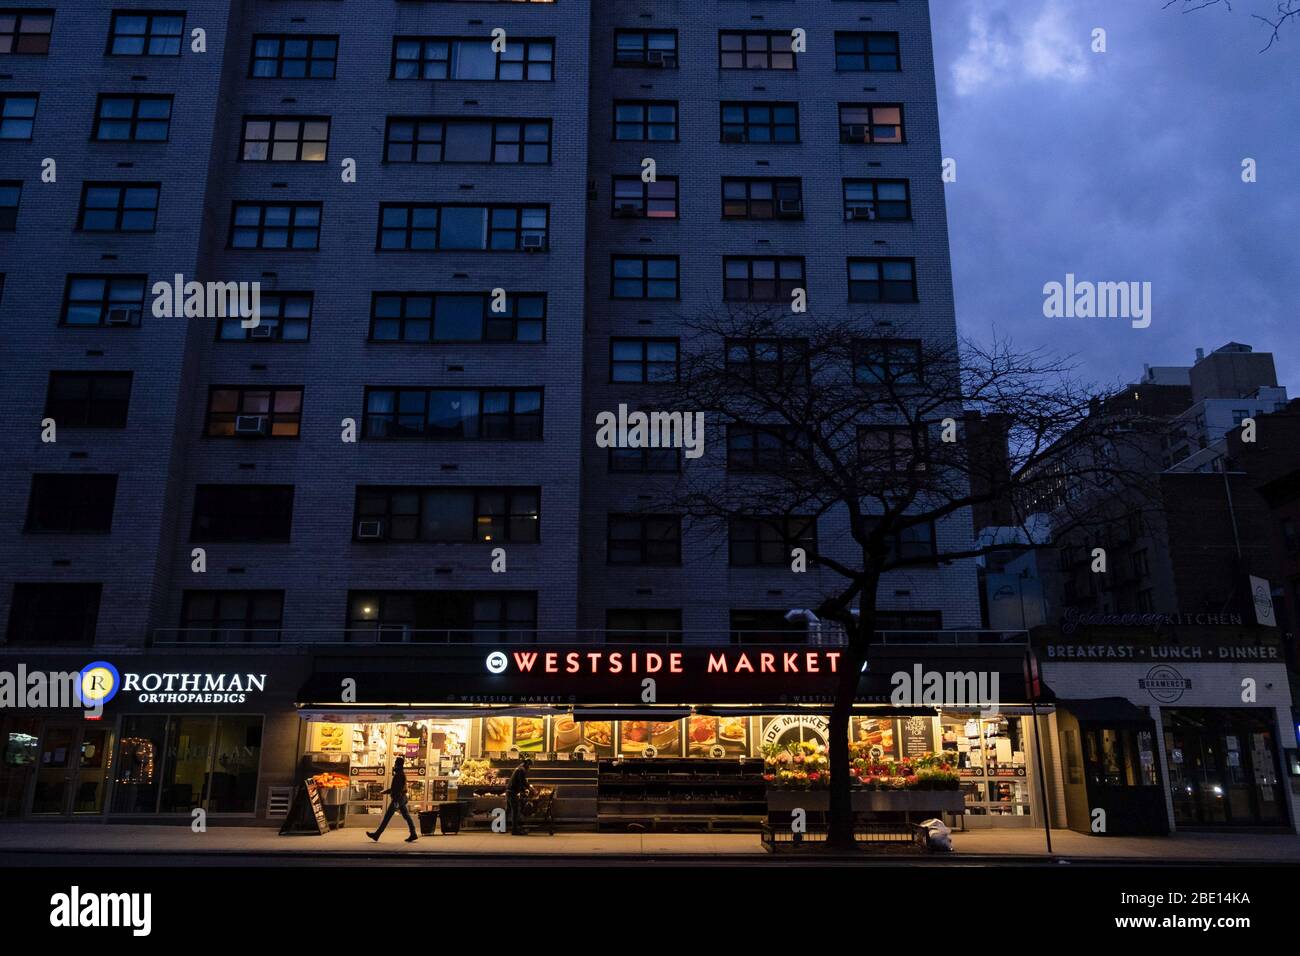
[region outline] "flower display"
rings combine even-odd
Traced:
[[[770,786],[788,789],[821,789],[829,786],[830,779],[829,758],[826,747],[809,741],[784,744],[768,744],[763,748],[764,766],[763,778]]]
[[[873,756],[868,745],[850,743],[850,775],[855,785],[872,790],[957,790],[961,779],[954,765],[954,754],[930,753],[898,759],[884,759]]]

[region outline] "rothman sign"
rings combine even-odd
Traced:
[[[0,670],[0,708],[42,709],[101,708],[119,694],[132,695],[137,704],[239,704],[266,690],[267,675],[262,673],[154,671],[121,671],[109,661],[95,661],[78,670],[63,671],[31,668],[19,662],[13,670]]]

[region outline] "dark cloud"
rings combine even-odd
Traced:
[[[1233,339],[1276,354],[1280,381],[1300,396],[1300,265],[1296,261],[1300,213],[1300,26],[1263,55],[1268,30],[1250,17],[1252,0],[1187,14],[1162,10],[1163,0],[936,0],[932,2],[944,154],[958,160],[958,181],[947,187],[958,317],[962,334],[985,338],[993,327],[1023,347],[1047,346],[1078,355],[1089,378],[1104,382],[1136,379],[1144,365],[1191,364],[1196,346],[1211,349]],[[1152,281],[1154,321],[1146,330],[1117,319],[1048,319],[1042,316],[1042,286],[1069,273],[1097,281]],[[1258,183],[1243,184],[1240,165],[1246,156],[1258,161]],[[1092,29],[1106,29],[1107,53],[1091,52]]]

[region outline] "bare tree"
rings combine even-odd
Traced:
[[[1035,514],[1052,513],[1054,535],[1114,519],[1095,502],[1141,486],[1150,474],[1150,439],[1156,425],[1133,410],[1111,415],[1066,363],[1042,353],[1017,353],[1006,341],[950,347],[925,344],[926,337],[865,317],[831,321],[746,308],[712,312],[686,321],[679,380],[648,392],[643,407],[704,414],[712,440],[646,510],[678,512],[720,534],[737,527],[779,549],[804,548],[810,568],[820,569],[818,617],[842,625],[846,644],[830,718],[831,843],[853,844],[849,757],[849,720],[863,669],[877,632],[877,595],[883,576],[1033,546]],[[972,507],[1000,502],[1023,533],[994,540],[976,540],[969,515]],[[977,414],[1006,433],[1006,455],[989,453],[988,442],[968,440],[965,416]]]
[[[1251,14],[1252,18],[1261,22],[1269,29],[1268,41],[1260,52],[1265,52],[1281,39],[1281,30],[1290,21],[1300,16],[1300,0],[1276,0],[1271,13],[1267,15],[1259,14]],[[1165,0],[1164,9],[1176,8],[1185,13],[1195,12],[1209,7],[1222,6],[1232,12],[1232,0]]]

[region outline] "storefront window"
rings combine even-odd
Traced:
[[[1030,814],[1025,728],[1022,717],[997,715],[987,719],[979,715],[948,712],[941,715],[942,751],[955,755],[968,815],[994,817],[1024,817]]]
[[[115,813],[184,813],[200,807],[215,813],[251,813],[255,810],[256,789],[261,752],[262,716],[192,716],[124,717],[112,775],[114,783],[111,811]]]

